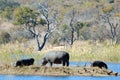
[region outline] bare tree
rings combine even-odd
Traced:
[[[37,38],[38,47],[39,45],[39,50],[43,50],[42,49],[44,46],[47,40],[52,33],[56,28],[54,27],[58,26],[57,19],[56,21],[58,12],[55,10],[52,11],[54,12],[51,12],[49,7],[48,4],[48,3],[43,4],[45,3],[42,4],[38,4],[40,5],[40,9],[39,9],[41,13],[47,24],[47,26],[46,33],[44,35],[43,42],[40,46],[38,39]],[[51,14],[52,13],[54,14]]]
[[[75,41],[74,36],[75,29],[74,28],[75,16],[75,9],[73,9],[72,11],[70,23],[69,27],[70,25],[71,36],[70,41],[70,45],[72,45],[74,41]]]
[[[104,19],[105,23],[108,23],[110,30],[110,35],[111,33],[110,38],[113,40],[111,41],[116,43],[114,44],[117,44],[119,40],[118,34],[119,36],[119,30],[120,24],[119,23],[120,19],[117,17],[112,16],[108,14],[105,15],[101,17]]]
[[[104,24],[105,25],[109,27],[105,30],[108,30],[109,31],[109,35],[106,36],[109,37],[112,41],[113,44],[113,41],[116,45],[118,43],[119,39],[119,28],[120,26],[119,21],[120,21],[119,17],[115,17],[116,9],[115,11],[115,6],[109,5],[105,6],[107,5],[99,5],[96,7],[98,10],[98,17],[97,21],[100,26],[103,26],[103,22]],[[99,9],[104,9],[102,11],[104,12],[100,12]],[[110,7],[109,9],[107,8]]]
[[[29,31],[33,34],[35,38],[37,43],[38,51],[41,51],[45,45],[47,41],[47,40],[50,36],[54,30],[55,28],[56,21],[54,20],[56,20],[57,12],[58,11],[54,11],[54,14],[52,15],[50,14],[49,7],[47,3],[39,3],[39,10],[40,14],[39,17],[45,20],[46,24],[45,23],[44,28],[46,26],[47,27],[45,33],[43,37],[43,41],[41,42],[40,43],[40,38],[42,34],[39,32],[37,27],[36,26],[41,24],[37,23],[37,18],[29,20],[29,22],[25,25],[27,26]]]

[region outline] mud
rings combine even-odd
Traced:
[[[37,66],[33,66],[19,67],[7,66],[9,65],[5,66],[7,65],[3,66],[0,66],[0,74],[13,75],[37,75],[52,76],[120,76],[120,74],[111,70],[96,68],[98,67],[78,67],[80,66],[72,67],[53,67]]]

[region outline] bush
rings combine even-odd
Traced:
[[[32,20],[36,20],[38,13],[34,11],[28,7],[19,7],[15,9],[14,12],[14,23],[18,25],[29,23],[34,21]],[[33,23],[32,22],[32,24],[33,24]]]
[[[4,43],[8,43],[11,39],[11,37],[9,33],[7,32],[1,32],[0,37],[0,44]]]
[[[114,7],[111,5],[110,4],[106,5],[102,10],[105,14],[106,13],[108,12],[108,13],[114,10]]]
[[[42,25],[48,24],[47,23],[45,19],[41,19],[40,22],[41,26]]]
[[[23,30],[17,30],[19,31],[15,31],[13,34],[12,39],[13,41],[18,40],[16,41],[22,42],[33,38],[33,36],[29,31]]]
[[[15,2],[12,0],[13,1],[7,0],[0,0],[0,17],[6,19],[11,20],[13,17],[13,12],[16,7],[20,6],[20,4],[16,2]]]
[[[12,8],[8,7],[6,7],[3,13],[4,18],[7,18],[8,20],[12,19],[12,13],[13,15]]]

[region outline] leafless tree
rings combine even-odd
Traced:
[[[37,18],[30,20],[29,23],[28,22],[26,26],[28,26],[28,30],[33,34],[35,38],[37,43],[38,51],[41,51],[45,45],[47,41],[47,40],[50,36],[54,30],[55,29],[55,25],[57,22],[56,21],[57,11],[54,11],[52,16],[50,12],[49,10],[50,10],[48,5],[47,2],[43,2],[45,3],[39,3],[39,9],[40,15],[38,16],[46,21],[46,25],[45,23],[44,28],[46,26],[47,27],[45,33],[43,37],[43,41],[41,42],[40,43],[40,38],[42,34],[39,32],[37,27],[35,26],[41,27],[38,25],[41,25],[37,23]]]
[[[116,17],[109,14],[107,14],[101,17],[104,19],[105,23],[107,23],[109,25],[110,33],[110,38],[112,39],[112,43],[113,41],[116,45],[118,43],[119,39],[119,32],[120,34],[119,30],[120,24],[119,25],[120,21],[119,17]]]
[[[70,45],[72,45],[75,40],[74,37],[75,28],[74,30],[75,17],[75,9],[73,9],[72,12],[70,21],[70,25],[68,26],[70,26],[71,36],[70,41]]]
[[[120,24],[119,25],[120,20],[119,17],[115,17],[116,9],[115,11],[115,6],[112,6],[111,9],[104,11],[104,9],[107,9],[105,8],[109,6],[105,6],[102,4],[103,5],[99,5],[96,7],[98,10],[98,16],[97,23],[98,21],[99,26],[103,26],[103,25],[107,26],[107,29],[105,30],[109,30],[107,31],[106,32],[110,31],[109,32],[109,35],[108,33],[106,37],[109,37],[112,41],[113,42],[116,44],[118,43],[119,39],[119,34],[120,34],[119,30]],[[102,9],[103,9],[103,12],[100,12],[99,10]]]

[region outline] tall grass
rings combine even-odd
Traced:
[[[64,47],[64,46],[53,47],[49,47],[47,44],[45,47],[42,51],[38,51],[35,43],[33,42],[34,43],[29,42],[25,43],[21,43],[15,42],[17,43],[12,43],[4,44],[0,45],[0,64],[14,64],[17,60],[25,58],[29,58],[31,57],[35,58],[35,63],[38,63],[41,59],[42,56],[47,52],[53,50],[64,50],[70,53],[70,61],[88,61],[101,60],[109,62],[120,62],[120,44],[116,45],[112,46],[114,45],[107,45],[103,43],[96,43],[98,44],[89,43],[88,41],[84,42],[86,41],[76,41],[71,47],[69,46]]]
[[[41,57],[42,53],[40,55],[37,53],[39,53],[35,48],[34,50],[34,46],[30,45],[29,46],[26,42],[25,44],[16,42],[17,43],[12,43],[4,44],[0,45],[0,63],[4,64],[2,63],[7,64],[14,64],[17,60],[27,58],[31,58],[32,57],[38,60],[39,59],[41,59],[38,57]]]
[[[120,53],[120,49],[119,51],[120,47],[120,44],[116,45],[107,45],[103,43],[100,43],[90,44],[87,42],[75,42],[75,43],[72,47],[72,49],[68,49],[69,51],[70,53],[71,51],[71,57],[72,59],[70,60],[81,61],[88,61],[101,60],[109,62],[120,62],[120,57],[119,59]]]

